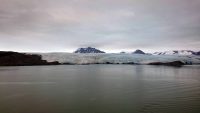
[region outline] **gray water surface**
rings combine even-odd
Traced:
[[[19,67],[0,67],[0,113],[200,113],[200,66],[192,66],[176,67],[160,66],[130,65],[64,65],[62,66],[41,66]]]

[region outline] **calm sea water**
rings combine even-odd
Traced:
[[[200,66],[169,67],[165,66],[120,65],[69,65],[64,66],[41,66],[19,67],[0,67],[0,113],[200,113]]]

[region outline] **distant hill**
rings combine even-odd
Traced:
[[[192,54],[196,55],[200,55],[200,51],[199,52],[195,52]]]
[[[81,48],[77,49],[74,53],[105,53],[105,52],[95,48],[89,47],[85,48]]]
[[[131,52],[121,51],[120,54],[148,54],[146,53],[141,50],[138,49],[133,52]]]
[[[127,53],[123,51],[121,52],[119,53],[121,54],[125,54]]]
[[[145,52],[143,52],[143,51],[138,49],[138,50],[135,51],[131,54],[145,54]]]

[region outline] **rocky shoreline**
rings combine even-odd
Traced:
[[[185,65],[183,62],[179,61],[174,61],[172,62],[164,62],[166,63],[158,62],[154,62],[147,64],[150,65],[159,65],[172,66],[180,66]]]
[[[160,66],[158,65],[167,66],[172,66],[179,67],[185,65],[187,65],[180,61],[174,61],[172,62],[164,62],[166,63],[160,62],[154,62],[146,64],[140,64],[132,62],[126,63],[113,63],[109,62],[103,63],[86,63],[82,64],[68,63],[62,63],[59,65],[85,65],[100,64],[108,64],[113,65],[111,64],[116,65],[153,65],[157,66],[155,65]]]

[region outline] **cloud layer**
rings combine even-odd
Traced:
[[[27,51],[49,52],[52,51],[72,51],[78,47],[93,46],[107,51],[114,52],[124,50],[129,50],[142,49],[146,51],[159,51],[177,49],[186,49],[199,50],[200,48],[200,2],[199,0],[0,0],[0,50]]]

